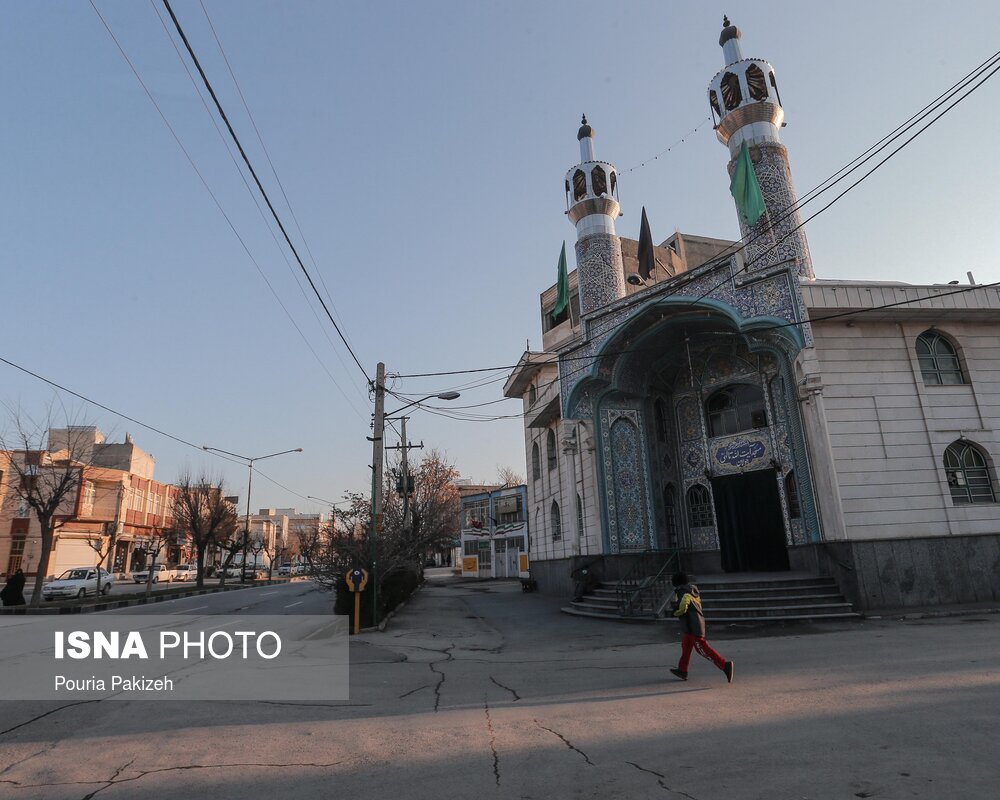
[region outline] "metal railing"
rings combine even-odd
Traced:
[[[679,563],[679,550],[675,549],[644,551],[626,575],[617,583],[615,591],[619,614],[624,617],[639,616],[647,616],[654,617],[659,615],[672,593],[671,575]]]

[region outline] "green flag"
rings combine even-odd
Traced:
[[[568,305],[570,293],[566,257],[566,247],[564,240],[559,259],[558,268],[557,289],[556,302],[551,313],[554,320]]]
[[[754,225],[766,211],[765,205],[760,186],[745,141],[743,141],[732,177],[730,190],[736,202],[740,214],[749,225]]]

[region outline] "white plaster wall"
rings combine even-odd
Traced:
[[[924,386],[915,352],[915,339],[933,324],[928,320],[868,321],[861,315],[850,325],[842,320],[814,324],[813,329],[824,388],[825,409],[840,488],[847,538],[864,539],[1000,532],[1000,506],[995,504],[953,505],[943,466],[943,450],[962,435],[986,449],[995,467],[1000,459],[1000,326],[990,321],[941,320],[935,328],[957,343],[970,384],[961,386]],[[998,491],[994,472],[994,492]]]

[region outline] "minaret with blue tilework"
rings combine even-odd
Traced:
[[[744,242],[749,242],[744,252],[744,261],[750,273],[793,262],[797,274],[811,280],[815,277],[801,215],[797,208],[797,196],[792,179],[787,150],[780,140],[780,129],[785,125],[783,108],[772,65],[761,59],[744,57],[741,48],[741,31],[725,17],[719,43],[724,52],[725,67],[711,80],[708,94],[717,136],[720,142],[728,146],[730,157],[728,171],[731,176],[743,143],[747,145],[768,212],[751,227],[740,217],[741,232]]]
[[[584,115],[578,134],[582,161],[567,172],[565,183],[568,217],[577,229],[576,255],[579,285],[581,314],[585,316],[625,296],[625,280],[620,240],[616,233],[615,220],[621,214],[617,194],[617,169],[612,163],[597,160],[594,145],[594,132]]]

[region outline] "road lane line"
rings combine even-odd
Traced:
[[[261,597],[265,597],[274,594],[279,593],[276,591],[272,591],[270,592],[263,593],[259,596]]]
[[[179,611],[171,612],[171,614],[183,614],[202,609],[209,607],[206,605],[197,607],[184,609]]]
[[[285,608],[290,608],[301,604],[305,601],[298,601],[298,602],[290,604],[285,606]]]

